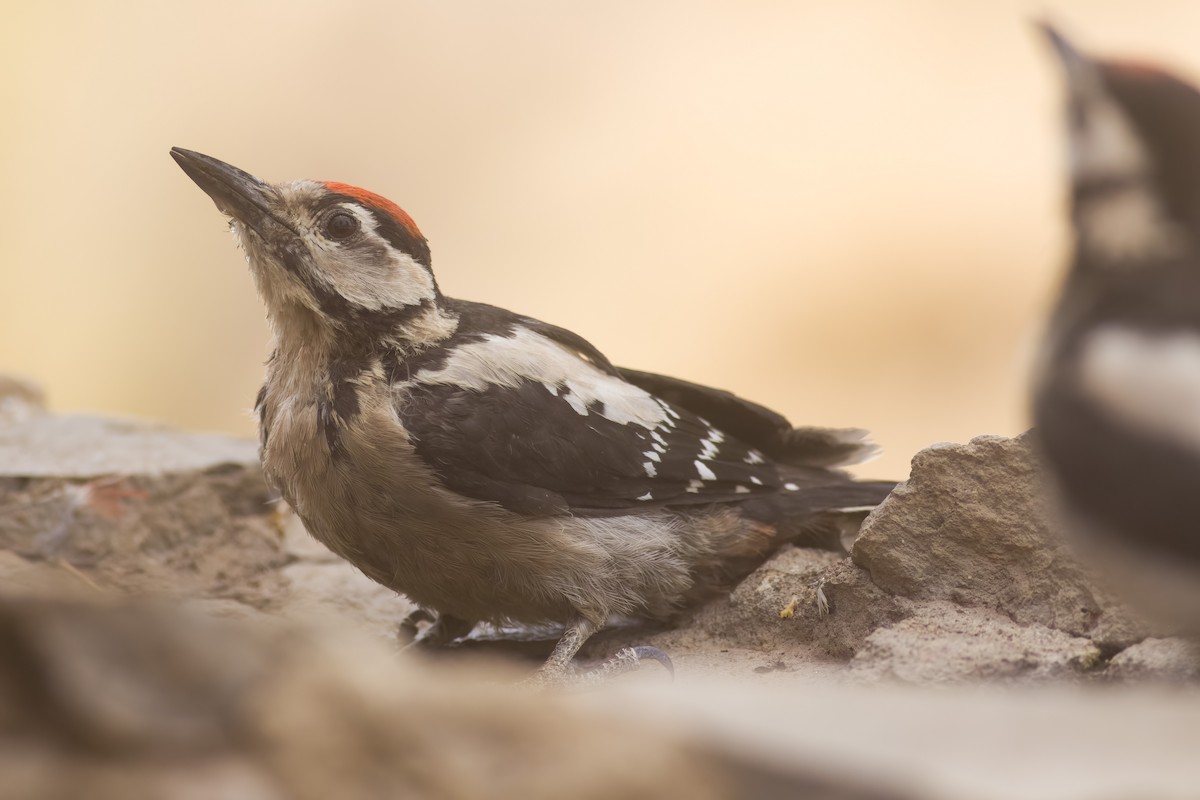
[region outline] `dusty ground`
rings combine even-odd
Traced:
[[[1200,663],[1189,645],[1141,622],[1101,588],[1049,530],[1027,442],[993,437],[929,448],[914,459],[912,476],[869,518],[849,555],[793,548],[783,550],[734,590],[669,630],[619,630],[598,639],[585,655],[596,659],[627,643],[654,643],[671,654],[678,674],[674,684],[654,665],[599,689],[565,695],[535,694],[513,685],[546,648],[545,642],[475,642],[430,661],[399,650],[395,626],[411,606],[331,555],[270,499],[251,442],[185,433],[125,420],[45,415],[35,389],[0,380],[0,740],[0,795],[23,796],[170,797],[788,796],[888,798],[949,797],[1195,797],[1200,790],[1200,697],[1192,686]]]

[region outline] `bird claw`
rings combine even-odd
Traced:
[[[654,660],[665,668],[673,682],[675,675],[674,666],[668,654],[657,647],[646,645],[621,648],[616,654],[596,667],[583,673],[577,673],[574,677],[568,678],[568,683],[579,685],[595,685],[609,680],[619,675],[638,670],[643,660]]]
[[[397,635],[406,647],[418,644],[428,638],[429,630],[436,624],[437,616],[425,608],[418,607],[405,616],[397,625]],[[420,627],[421,623],[430,623],[423,631]]]
[[[675,670],[670,656],[664,651],[657,647],[646,645],[640,645],[632,648],[626,648],[632,650],[639,663],[644,660],[653,660],[659,663],[666,669],[672,680],[675,678]]]

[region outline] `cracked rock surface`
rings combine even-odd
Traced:
[[[671,654],[679,676],[673,685],[649,668],[585,695],[534,694],[513,685],[531,662],[482,662],[520,649],[482,644],[431,662],[397,651],[396,625],[413,607],[328,552],[276,503],[258,468],[255,443],[124,420],[46,413],[37,387],[0,376],[0,781],[5,797],[643,797],[808,796],[857,798],[1195,796],[1199,658],[1193,645],[1153,630],[1105,592],[1056,537],[1041,500],[1035,462],[1025,438],[981,437],[965,445],[935,445],[914,457],[912,477],[869,517],[848,555],[786,546],[726,596],[688,614],[669,630],[618,630],[598,639],[588,656],[599,657],[627,643],[655,644]]]

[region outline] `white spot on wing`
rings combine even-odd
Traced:
[[[693,463],[702,480],[716,480],[717,476],[700,460],[695,460]]]
[[[655,430],[651,430],[650,433],[651,438],[657,443],[665,448],[667,444],[666,440]]]
[[[657,472],[655,467],[652,462],[648,461],[649,462],[644,462],[643,466],[646,473],[649,477],[657,477]]]
[[[635,498],[640,501],[645,501],[652,500],[652,492],[648,492],[643,495]]]
[[[789,491],[796,491],[800,488],[797,484],[790,482],[784,484],[784,488]]]
[[[750,493],[751,490],[747,487],[743,485],[737,485],[735,488],[735,493]]]
[[[691,480],[685,490],[690,493],[698,493],[703,486],[702,482],[698,480]]]
[[[757,464],[764,463],[764,458],[760,452],[756,450],[751,450],[743,459],[746,464]]]
[[[551,395],[558,396],[559,392],[557,387],[555,384],[548,382],[543,382],[543,385]]]
[[[469,343],[453,349],[444,364],[439,369],[419,371],[413,379],[416,383],[454,385],[482,391],[491,385],[517,389],[526,380],[563,387],[560,395],[579,415],[586,415],[592,403],[603,403],[596,413],[618,424],[636,424],[647,429],[673,424],[670,411],[649,393],[616,377],[609,375],[557,343],[528,328],[518,327],[511,336],[488,334],[481,341]]]
[[[651,450],[643,453],[644,456],[655,462],[661,462],[661,458],[659,454],[653,450]]]
[[[710,460],[718,454],[718,444],[724,440],[724,435],[718,430],[711,428],[707,431],[706,437],[701,442],[701,452],[699,457],[703,460]]]
[[[1181,440],[1200,449],[1200,336],[1189,332],[1153,335],[1117,326],[1106,326],[1092,333],[1083,346],[1079,369],[1080,387],[1107,411],[1144,430],[1172,440]]]
[[[761,486],[763,485],[763,481],[756,476],[750,476],[749,480],[754,484]]]

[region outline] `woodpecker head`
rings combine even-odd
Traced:
[[[346,339],[390,338],[398,343],[423,344],[445,337],[450,322],[438,307],[441,296],[430,267],[429,245],[411,218],[394,203],[374,193],[341,183],[304,180],[273,185],[221,161],[193,151],[174,147],[170,152],[180,166],[231,220],[231,228],[242,246],[273,324],[278,328],[296,321]]]
[[[1200,237],[1200,94],[1191,85],[1159,69],[1134,62],[1095,60],[1081,53],[1053,28],[1042,26],[1063,64],[1067,82],[1073,218],[1077,236],[1076,270],[1113,271],[1141,271],[1178,263],[1181,258],[1194,257]]]

